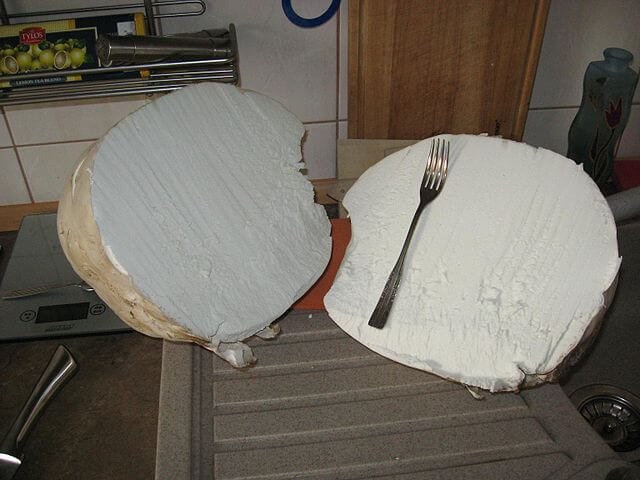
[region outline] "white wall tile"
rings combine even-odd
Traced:
[[[4,114],[0,113],[0,148],[5,147],[9,147],[13,146],[10,134],[7,127],[7,123]]]
[[[54,142],[63,142],[92,139],[98,138],[126,115],[138,109],[147,102],[147,97],[140,95],[99,100],[93,99],[5,107],[7,119],[17,145],[23,145]]]
[[[21,172],[18,161],[13,148],[0,149],[0,205],[18,204],[25,203],[30,203],[28,191]]]
[[[240,86],[266,94],[280,101],[303,122],[336,120],[337,64],[337,21],[336,16],[323,25],[315,28],[301,28],[292,24],[283,13],[280,0],[209,0],[205,15],[187,19],[165,19],[162,26],[164,34],[194,31],[202,29],[227,27],[230,22],[236,25],[239,49]],[[306,17],[316,16],[329,6],[328,0],[299,0],[292,3],[299,15]]]
[[[530,110],[528,113],[523,140],[526,143],[534,146],[546,148],[562,155],[566,155],[568,142],[567,137],[569,128],[577,112],[578,108],[570,108],[568,109],[536,110]]]
[[[344,121],[339,121],[338,124],[338,139],[344,139],[348,138],[348,123],[345,119]]]
[[[531,107],[557,107],[578,106],[581,100],[583,76],[589,62],[603,59],[602,51],[608,47],[620,47],[629,50],[635,57],[632,67],[637,71],[640,63],[640,2],[636,0],[612,0],[604,2],[600,0],[553,0],[551,4],[531,100]],[[640,89],[637,88],[634,102],[640,101]]]
[[[338,119],[343,120],[347,119],[348,111],[348,0],[342,0],[339,13],[339,26],[340,30],[339,34],[338,57],[339,55],[338,100]]]
[[[568,144],[568,131],[579,108],[568,108],[566,109],[534,110],[529,111],[522,141],[531,145],[546,148],[566,156]],[[640,156],[640,105],[633,105],[628,123],[623,134],[618,151],[618,157]]]
[[[305,128],[307,132],[302,148],[303,158],[307,166],[307,174],[310,179],[336,178],[336,121],[332,122],[313,124],[306,124]]]
[[[93,142],[77,142],[49,145],[21,147],[17,149],[35,201],[38,202],[58,200],[61,194],[68,177],[82,154]]]

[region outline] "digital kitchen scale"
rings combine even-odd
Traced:
[[[9,340],[99,333],[132,330],[129,326],[120,320],[93,291],[86,291],[73,285],[30,296],[10,299],[0,299],[0,340]],[[68,284],[81,282],[64,255],[57,236],[56,213],[24,216],[0,287],[0,291],[18,290],[53,284]]]

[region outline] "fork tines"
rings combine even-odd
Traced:
[[[431,142],[431,146],[426,165],[423,179],[422,186],[431,189],[439,190],[446,178],[448,167],[448,163],[450,143],[443,139],[437,138],[436,140]]]

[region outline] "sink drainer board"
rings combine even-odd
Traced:
[[[275,341],[254,339],[249,342],[260,360],[252,369],[238,371],[201,347],[164,341],[163,352],[156,471],[156,479],[331,479],[395,478],[404,480],[521,478],[526,479],[604,479],[612,469],[626,465],[587,424],[558,385],[547,385],[517,394],[509,393],[489,395],[482,401],[475,400],[464,387],[383,358],[347,336],[321,311],[291,312],[280,321],[282,333]]]

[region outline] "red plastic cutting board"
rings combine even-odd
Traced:
[[[619,190],[621,191],[633,188],[640,185],[640,161],[636,160],[618,160],[614,162],[614,181]]]
[[[323,299],[330,288],[332,284],[344,255],[351,236],[351,225],[349,219],[331,219],[332,229],[332,253],[327,267],[322,275],[306,294],[293,305],[294,310],[324,309]]]

